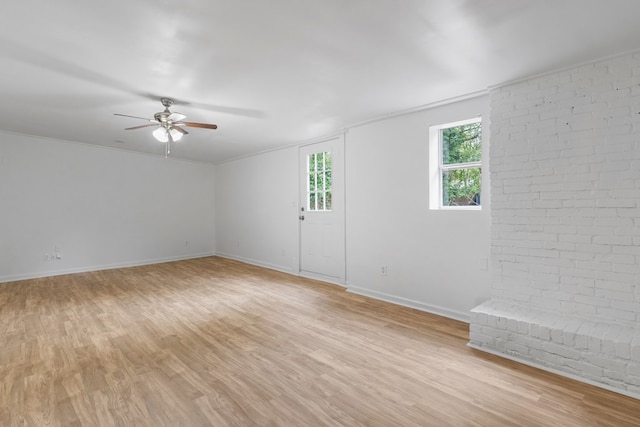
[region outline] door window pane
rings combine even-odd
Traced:
[[[316,190],[315,179],[315,174],[310,174],[309,176],[308,187],[309,191],[314,191]]]
[[[332,177],[331,173],[332,159],[330,152],[320,152],[308,155],[307,161],[308,169],[307,202],[308,210],[327,211],[331,210]]]
[[[311,211],[315,211],[316,209],[316,193],[310,193],[309,196],[309,203],[308,210]]]
[[[325,189],[324,186],[324,173],[322,172],[316,174],[316,189],[319,191],[321,191]]]

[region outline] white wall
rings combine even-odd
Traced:
[[[298,255],[299,238],[298,207],[298,147],[273,151],[218,165],[216,169],[215,187],[216,195],[216,249],[218,254],[224,256],[292,273],[298,273],[299,268]]]
[[[490,297],[490,278],[488,270],[480,268],[481,260],[489,257],[489,216],[488,175],[484,178],[483,211],[430,211],[428,207],[429,195],[427,178],[429,126],[484,115],[488,129],[488,97],[482,97],[350,129],[346,136],[346,215],[347,283],[349,290],[466,320],[470,309]],[[216,248],[218,254],[293,273],[299,272],[298,252],[299,238],[298,207],[298,147],[293,147],[229,162],[216,167]],[[388,276],[379,276],[379,266],[388,265]],[[488,131],[483,142],[488,145]]]
[[[346,137],[347,259],[347,278],[349,290],[465,320],[471,308],[490,297],[490,274],[480,266],[489,257],[489,197],[488,174],[483,169],[483,209],[479,211],[453,211],[429,210],[428,155],[429,126],[453,122],[482,115],[484,128],[483,143],[486,156],[489,140],[488,97],[479,97],[350,129]],[[388,276],[380,276],[381,265],[388,266]]]
[[[198,256],[214,253],[214,166],[180,161],[73,143],[0,132],[0,281],[120,266],[132,265]],[[54,252],[55,247],[59,248],[63,259],[45,262],[43,256]]]
[[[55,140],[0,133],[0,281],[184,258],[214,253],[298,274],[299,227],[298,214],[298,147],[291,147],[225,163],[216,167]],[[428,209],[428,128],[434,125],[486,114],[488,99],[482,97],[353,128],[346,135],[347,283],[349,290],[466,320],[468,311],[489,296],[489,271],[481,269],[481,260],[488,257],[489,213],[488,191],[484,190],[483,211],[433,211]],[[59,247],[62,260],[45,261],[42,256],[53,253]],[[380,265],[388,266],[388,276],[379,275]]]

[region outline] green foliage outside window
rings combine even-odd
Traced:
[[[332,207],[332,157],[330,152],[321,152],[308,155],[308,175],[309,177],[307,189],[308,199],[308,211],[330,211]]]
[[[442,183],[443,187],[443,206],[463,206],[480,205],[481,177],[481,169],[477,163],[481,161],[481,122],[476,122],[468,124],[442,129],[442,147],[443,169]]]

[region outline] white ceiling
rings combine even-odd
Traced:
[[[162,155],[165,148],[153,139],[150,129],[126,131],[122,129],[145,122],[112,115],[118,113],[148,117],[161,110],[160,96],[176,98],[172,111],[184,113],[189,121],[217,123],[219,130],[194,129],[172,150],[175,157],[217,163],[232,158],[329,135],[355,123],[469,93],[524,76],[640,48],[640,0],[164,0],[117,0],[97,2],[70,0],[22,0],[3,3],[0,32],[0,130],[94,144]]]

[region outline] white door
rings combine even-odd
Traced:
[[[345,285],[345,208],[344,185],[344,137],[340,136],[330,140],[301,147],[299,152],[300,164],[300,239],[300,273],[303,275]]]

